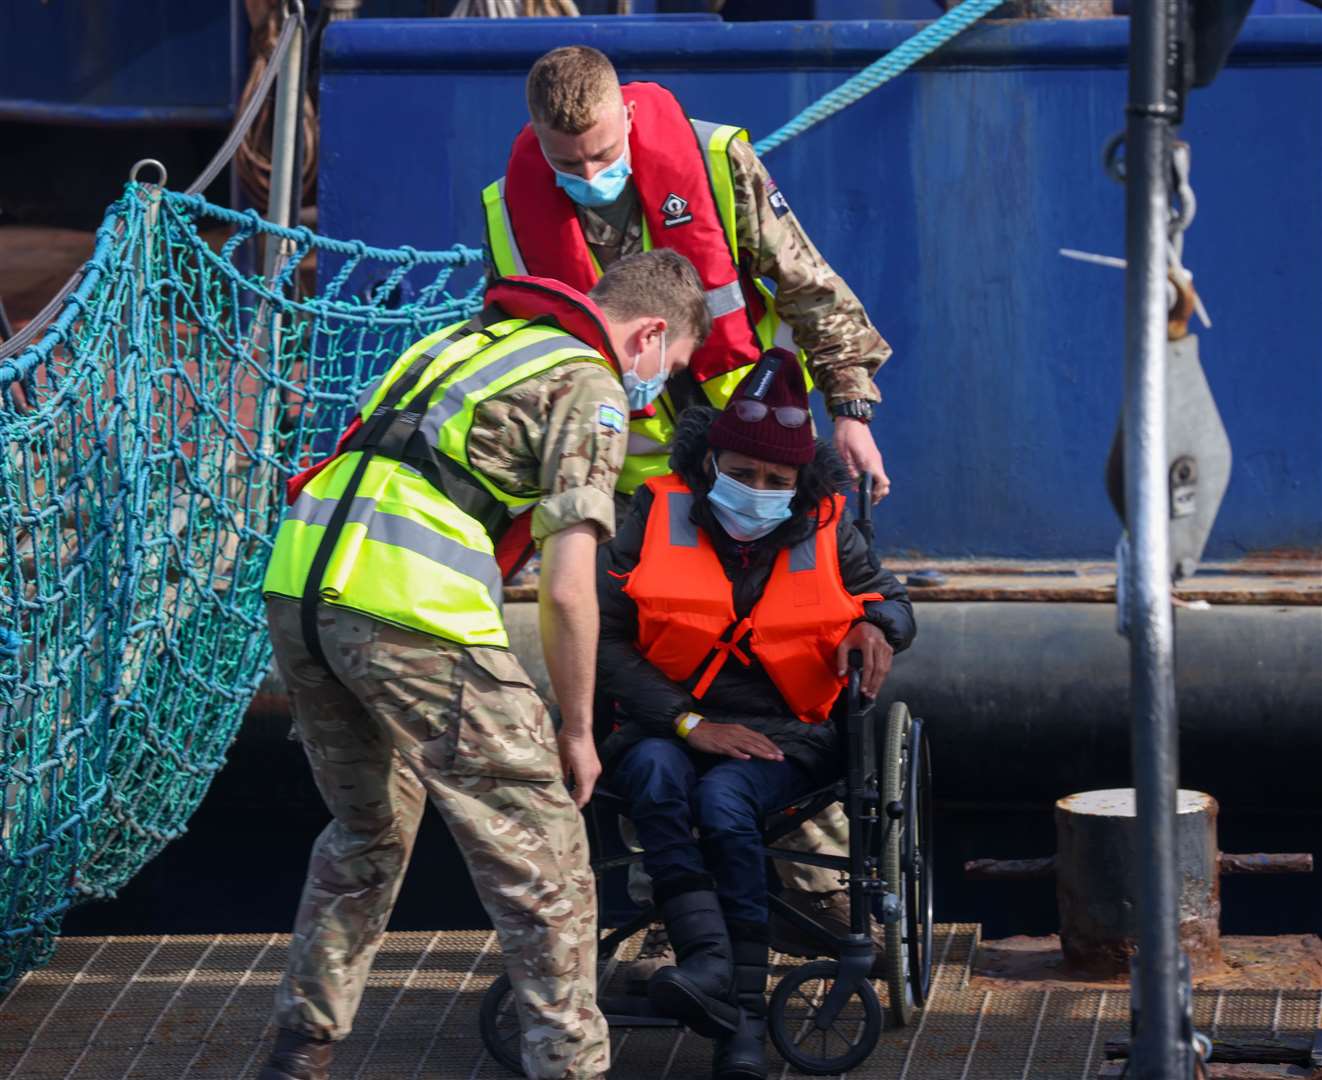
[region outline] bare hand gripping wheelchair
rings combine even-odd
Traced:
[[[906,1026],[927,1000],[932,971],[933,912],[931,762],[923,720],[913,718],[904,702],[893,702],[883,720],[881,706],[865,701],[860,692],[861,655],[852,653],[842,722],[846,769],[843,777],[769,814],[762,824],[766,857],[838,870],[850,896],[851,933],[838,939],[816,921],[794,909],[774,893],[769,897],[771,909],[822,945],[822,952],[836,958],[809,961],[781,976],[768,1003],[768,1031],[777,1050],[794,1069],[813,1075],[839,1074],[855,1067],[870,1056],[887,1022],[870,974],[875,959],[870,926],[875,918],[884,925],[884,964],[890,1026]],[[645,997],[608,993],[620,945],[660,917],[651,906],[604,934],[599,943],[599,1004],[611,1027],[674,1028],[678,1022],[655,1014]],[[521,1076],[520,1029],[507,974],[499,976],[485,993],[480,1012],[480,1032],[488,1053],[515,1074]],[[793,851],[777,845],[800,825],[837,800],[843,804],[851,828],[848,857]],[[627,810],[627,803],[601,788],[587,810],[592,850],[603,851],[604,824]],[[639,852],[593,860],[600,910],[604,876],[642,858]],[[871,543],[870,498],[865,484],[856,523]]]

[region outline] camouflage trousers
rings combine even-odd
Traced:
[[[596,900],[584,824],[563,783],[555,736],[547,709],[514,654],[499,649],[465,648],[323,604],[319,614],[320,642],[338,683],[308,653],[301,636],[297,603],[272,598],[266,608],[276,659],[292,700],[295,724],[320,792],[334,818],[315,843],[291,941],[288,969],[277,991],[275,1019],[279,1026],[319,1038],[340,1039],[348,1034],[403,879],[427,798],[437,807],[466,859],[471,877],[500,941],[521,1022],[525,1075],[538,1078],[605,1077],[609,1064],[609,1035],[596,1001]]]

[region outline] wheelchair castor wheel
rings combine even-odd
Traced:
[[[903,702],[895,702],[888,712],[883,752],[879,762],[883,804],[892,820],[883,828],[880,846],[882,878],[900,901],[898,918],[885,923],[885,965],[891,1022],[895,1027],[909,1024],[928,997],[932,971],[933,918],[931,767],[929,747],[922,720],[912,718]],[[898,816],[890,814],[890,807],[900,807]]]
[[[501,974],[491,985],[483,996],[479,1016],[479,1030],[483,1044],[493,1059],[517,1076],[524,1076],[521,1054],[521,1028],[508,974]]]
[[[836,960],[816,960],[794,969],[782,978],[771,998],[768,1009],[769,1033],[780,1054],[795,1070],[814,1075],[831,1075],[848,1071],[867,1059],[876,1046],[885,1025],[881,1005],[871,982],[864,979],[854,988],[834,1016],[825,1016],[823,1009],[839,974]]]

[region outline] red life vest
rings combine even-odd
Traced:
[[[702,148],[681,104],[659,84],[640,82],[622,86],[624,101],[636,106],[629,141],[633,181],[652,244],[684,254],[694,265],[709,295],[720,297],[720,290],[739,289],[745,303],[713,320],[712,333],[691,360],[689,371],[699,383],[757,361],[763,351],[754,328],[765,312],[759,293],[737,266],[717,208]],[[546,161],[530,124],[525,126],[514,142],[505,177],[505,199],[518,247],[529,273],[562,280],[584,293],[600,278],[571,199],[556,185],[554,171]]]
[[[624,586],[638,608],[638,647],[643,656],[671,679],[682,684],[698,676],[691,693],[700,701],[730,656],[748,666],[750,652],[760,662],[792,711],[805,723],[825,722],[846,680],[837,674],[836,649],[856,621],[864,617],[864,601],[883,599],[879,594],[852,595],[842,582],[834,521],[797,545],[779,551],[762,595],[745,619],[736,619],[732,585],[708,536],[689,519],[693,493],[678,477],[670,476],[646,481],[654,496],[639,562]],[[837,494],[823,501],[819,509],[822,521],[843,511],[844,498]]]
[[[618,373],[619,362],[609,338],[605,316],[589,297],[558,281],[534,277],[495,278],[486,288],[484,310],[495,306],[495,318],[546,319],[606,357]],[[495,555],[503,576],[507,580],[524,565],[534,550],[531,534],[531,513],[525,512],[514,517],[496,540]],[[363,417],[357,415],[339,439],[334,452],[286,481],[286,500],[292,506],[306,485],[342,453],[348,440],[362,427]]]

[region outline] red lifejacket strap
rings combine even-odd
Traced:
[[[737,265],[716,204],[703,148],[681,104],[667,89],[655,83],[635,82],[621,87],[625,102],[635,107],[629,140],[633,182],[653,245],[681,252],[692,262],[709,295],[738,288],[745,304],[713,320],[712,334],[691,359],[689,371],[699,383],[757,361],[762,351],[755,328],[762,307],[750,308],[757,291]],[[555,183],[555,177],[529,124],[516,137],[506,170],[504,196],[515,241],[530,274],[562,281],[586,293],[599,277],[572,201]]]

